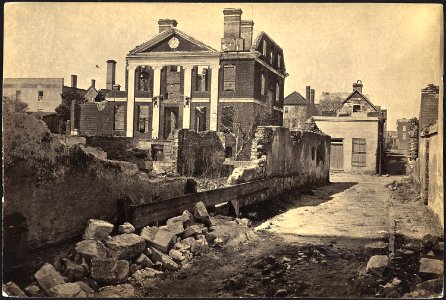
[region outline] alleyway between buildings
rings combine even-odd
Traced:
[[[420,280],[415,273],[412,261],[378,278],[364,276],[367,263],[370,257],[375,254],[387,254],[387,243],[391,240],[391,245],[397,235],[395,248],[409,242],[422,248],[422,239],[428,233],[441,238],[442,230],[430,212],[414,195],[404,194],[405,198],[400,197],[402,192],[395,187],[402,187],[404,180],[403,176],[381,177],[369,175],[356,175],[341,173],[333,173],[330,178],[331,184],[314,189],[288,195],[263,207],[251,208],[249,212],[245,212],[248,217],[253,216],[262,219],[262,212],[268,211],[276,215],[253,223],[255,234],[251,235],[249,241],[242,237],[238,246],[215,248],[194,260],[190,266],[171,276],[163,278],[155,278],[136,291],[142,296],[174,296],[192,297],[196,296],[235,297],[293,296],[298,297],[359,297],[388,296],[401,297],[405,293],[411,291]],[[396,275],[403,282],[399,288],[383,288],[390,279],[391,282]],[[408,236],[405,240],[402,235]],[[414,252],[421,255],[419,251]]]

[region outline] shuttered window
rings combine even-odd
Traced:
[[[224,86],[224,91],[235,91],[235,66],[224,66],[223,70]]]
[[[352,140],[352,166],[355,166],[362,167],[366,166],[366,139],[354,138]]]

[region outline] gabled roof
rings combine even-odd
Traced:
[[[257,36],[253,43],[251,47],[251,51],[254,51],[259,48],[261,40],[265,37],[274,43],[274,45],[282,51],[282,55],[284,55],[283,50],[278,43],[275,42],[266,32],[262,31],[257,35]],[[283,59],[282,67],[284,71],[286,70],[285,61],[285,59]]]
[[[137,54],[146,51],[162,42],[166,40],[173,35],[177,35],[203,49],[203,51],[212,52],[218,52],[217,50],[192,37],[181,31],[175,28],[171,28],[164,31],[155,36],[150,40],[136,47],[128,53],[131,54]]]
[[[284,98],[284,105],[309,105],[310,103],[309,101],[304,98],[301,94],[295,91],[291,93],[291,94]]]
[[[357,90],[355,90],[349,94],[344,100],[341,105],[340,104],[336,111],[348,100],[356,93],[358,94],[376,110],[374,111],[380,111],[366,96]]]

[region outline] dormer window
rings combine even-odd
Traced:
[[[353,112],[361,112],[361,105],[353,105]]]

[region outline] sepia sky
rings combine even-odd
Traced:
[[[265,30],[284,50],[285,65],[289,74],[285,82],[285,96],[296,90],[305,96],[305,85],[311,85],[316,91],[316,103],[322,92],[351,92],[353,83],[360,78],[364,84],[363,92],[369,95],[373,103],[388,109],[388,130],[395,130],[397,118],[418,117],[420,102],[420,90],[429,83],[440,84],[442,76],[443,18],[441,5],[429,4],[264,4],[223,3],[219,4],[143,3],[9,3],[5,5],[4,48],[4,77],[48,77],[65,78],[65,84],[70,86],[70,74],[78,74],[78,87],[88,88],[91,79],[96,79],[97,88],[105,88],[106,60],[114,58],[117,62],[117,83],[124,86],[125,55],[134,47],[150,39],[158,33],[158,18],[171,18],[177,20],[179,29],[214,48],[220,50],[220,40],[223,35],[223,9],[227,7],[241,8],[243,12],[242,19],[254,19],[254,36]]]

